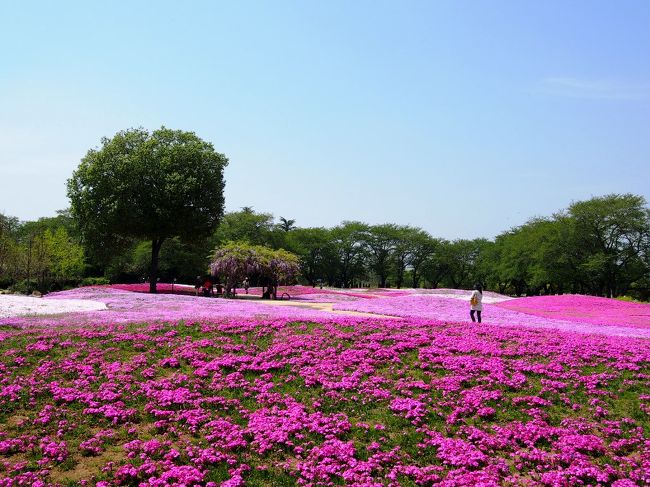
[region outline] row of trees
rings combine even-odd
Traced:
[[[573,203],[568,209],[549,218],[535,218],[523,225],[498,236],[486,255],[486,261],[491,263],[489,281],[492,286],[502,290],[508,285],[515,294],[529,294],[575,292],[609,296],[616,296],[628,293],[636,294],[644,299],[648,299],[650,284],[650,212],[643,197],[629,194],[593,198],[587,201]]]
[[[498,235],[494,240],[480,239],[451,241],[434,237],[420,228],[392,224],[370,225],[359,222],[346,222],[334,228],[297,228],[294,221],[283,218],[276,225],[271,214],[256,213],[250,208],[227,214],[213,237],[213,244],[217,245],[230,240],[241,240],[274,248],[284,248],[301,256],[301,279],[312,285],[322,282],[332,286],[349,287],[356,285],[431,287],[447,286],[455,288],[470,287],[475,282],[480,281],[488,288],[515,295],[561,293],[568,292],[612,296],[630,294],[648,300],[650,285],[650,211],[643,197],[630,194],[618,195],[614,194],[573,203],[568,208],[548,217],[538,217]]]
[[[371,225],[360,222],[345,222],[333,228],[299,228],[292,219],[281,218],[277,224],[271,214],[255,212],[251,207],[225,214],[220,224],[212,234],[187,242],[177,237],[167,238],[160,247],[159,270],[161,280],[191,282],[195,275],[205,273],[216,249],[235,249],[229,242],[238,242],[274,250],[284,249],[300,257],[300,281],[308,285],[404,287],[440,287],[467,288],[479,280],[487,288],[514,295],[574,292],[608,296],[629,294],[646,301],[650,294],[650,212],[643,197],[626,194],[598,197],[574,203],[566,209],[548,217],[535,218],[498,236],[494,239],[450,240],[434,237],[420,228],[394,224]],[[45,290],[75,283],[84,276],[102,275],[113,281],[137,281],[149,276],[152,242],[134,238],[118,252],[107,252],[98,259],[97,252],[87,252],[69,214],[62,211],[57,217],[24,223],[4,216],[0,218],[0,280],[4,286],[30,279],[33,286]],[[256,283],[257,276],[252,271],[249,276]]]

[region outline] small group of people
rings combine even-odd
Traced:
[[[215,283],[213,278],[210,276],[203,278],[197,275],[194,286],[196,296],[202,295],[206,297],[219,297],[224,296],[225,286],[218,281]],[[244,278],[243,285],[246,294],[247,294],[250,286],[248,278]],[[233,294],[236,294],[233,288]]]
[[[219,282],[214,283],[213,280],[210,276],[203,278],[201,276],[197,276],[196,278],[194,287],[196,296],[200,296],[198,295],[201,294],[206,297],[218,297],[223,296],[224,290],[224,286]]]

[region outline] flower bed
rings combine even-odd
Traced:
[[[338,317],[307,322],[243,320],[176,324],[96,325],[91,329],[65,325],[44,328],[39,326],[3,331],[0,343],[0,448],[1,482],[35,486],[84,480],[93,485],[338,485],[342,483],[358,485],[573,485],[577,484],[640,485],[649,481],[648,416],[650,409],[650,348],[645,340],[484,325],[455,326],[423,320],[393,321]]]
[[[617,325],[650,329],[650,304],[630,302],[600,297],[579,295],[557,295],[555,296],[539,296],[514,299],[498,304],[503,308],[537,316],[567,320],[571,320],[600,325]]]
[[[83,312],[54,316],[20,317],[20,316],[0,318],[0,325],[23,326],[31,326],[38,324],[51,326],[63,324],[89,325],[102,324],[133,323],[172,321],[180,321],[221,320],[243,318],[274,319],[307,319],[323,317],[332,313],[305,308],[270,306],[260,300],[230,299],[210,298],[169,294],[152,294],[133,292],[106,287],[82,287],[74,290],[48,294],[43,300],[55,303],[60,300],[64,303],[70,299],[86,300],[96,303],[104,303],[107,309],[99,311]]]
[[[469,303],[468,299],[459,299],[437,294],[401,296],[389,299],[382,299],[338,303],[334,305],[334,310],[347,310],[385,315],[398,316],[408,318],[427,318],[445,321],[462,322],[468,322]],[[563,330],[626,336],[636,336],[650,338],[650,327],[639,323],[633,326],[622,325],[620,321],[609,322],[605,319],[600,319],[597,323],[574,316],[568,319],[551,318],[540,315],[523,312],[507,307],[512,301],[502,301],[494,304],[484,305],[483,316],[483,322],[492,325],[507,326],[511,325],[540,328],[553,328]],[[618,307],[620,302],[613,300],[608,300]],[[595,312],[586,309],[585,313]]]
[[[142,294],[104,287],[91,287],[49,295],[45,300],[81,299],[105,303],[109,309],[46,317],[13,317],[0,320],[0,485],[116,485],[185,486],[290,485],[320,486],[477,485],[644,485],[650,483],[650,341],[632,336],[647,331],[642,328],[556,320],[491,305],[486,306],[486,324],[467,324],[467,302],[434,294],[379,297],[336,304],[401,314],[407,319],[369,319],[251,301]]]

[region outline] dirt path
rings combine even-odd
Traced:
[[[402,319],[401,317],[371,313],[342,310],[334,310],[333,307],[335,303],[327,303],[303,302],[299,303],[295,301],[273,300],[261,300],[257,303],[263,304],[281,306],[287,306],[320,311],[337,314],[352,316],[362,316],[379,318]]]

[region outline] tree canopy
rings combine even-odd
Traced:
[[[434,237],[420,228],[393,224],[371,225],[361,222],[345,222],[333,228],[299,228],[287,219],[275,222],[272,213],[255,212],[251,206],[226,214],[220,225],[205,238],[182,239],[178,236],[165,238],[160,250],[160,277],[169,280],[175,278],[188,283],[207,269],[215,247],[222,248],[235,241],[278,251],[284,249],[299,257],[300,274],[296,279],[313,286],[321,284],[340,287],[369,286],[377,285],[468,288],[480,280],[485,288],[516,295],[574,293],[616,296],[626,295],[645,300],[650,299],[650,210],[642,196],[611,194],[573,203],[567,208],[547,217],[537,217],[501,233],[494,239],[459,239],[452,241]],[[114,244],[109,247],[112,259],[110,265],[100,266],[96,248],[88,246],[94,236],[82,238],[68,211],[62,211],[57,217],[25,222],[0,214],[0,285],[25,290],[37,288],[45,291],[75,284],[85,276],[102,275],[114,282],[132,282],[140,280],[150,266],[151,241],[131,236],[114,235],[129,245],[120,251]],[[237,279],[248,276],[255,285],[268,285],[275,278],[246,270]]]
[[[111,139],[103,138],[100,149],[90,149],[67,184],[72,214],[87,246],[94,249],[111,248],[128,238],[149,240],[151,244],[150,291],[156,292],[159,252],[164,241],[175,236],[187,240],[211,234],[223,216],[224,202],[223,192],[224,186],[223,171],[228,162],[224,155],[216,152],[211,144],[202,140],[193,133],[163,127],[152,132],[139,128],[119,132]]]

